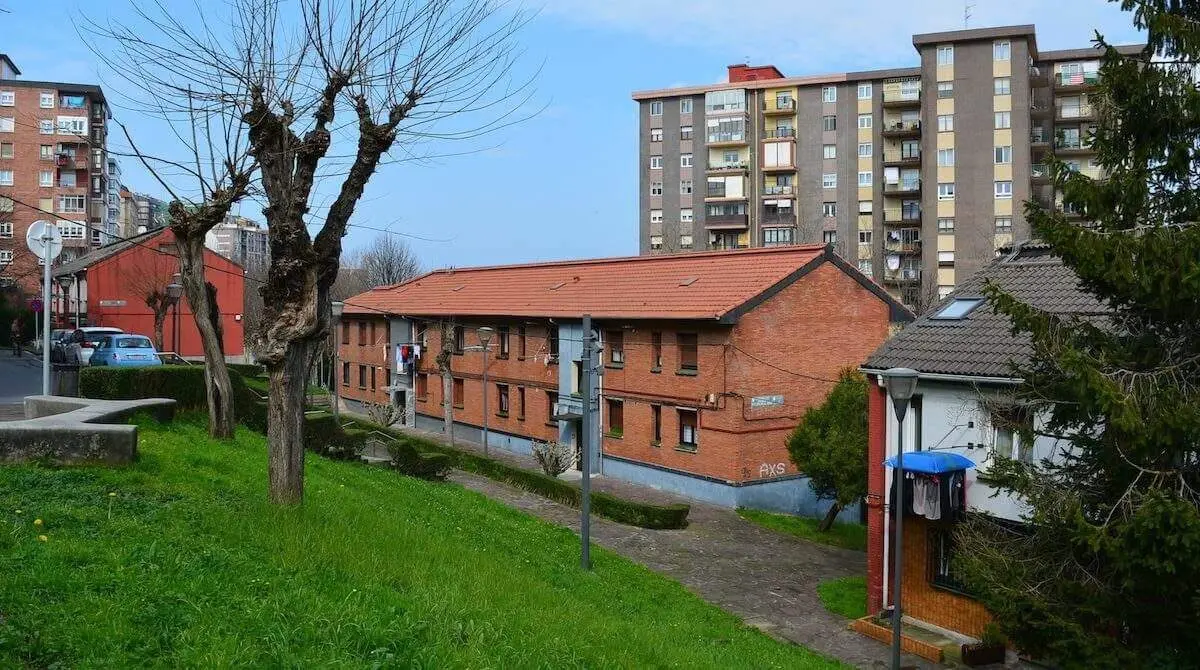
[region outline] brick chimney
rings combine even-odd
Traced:
[[[781,79],[785,77],[774,65],[754,66],[749,66],[747,63],[728,65],[728,79],[729,83],[733,83],[762,80]]]

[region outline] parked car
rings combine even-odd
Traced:
[[[121,333],[104,335],[99,340],[90,358],[90,365],[98,366],[133,367],[154,366],[163,365],[150,338],[142,335]]]
[[[81,365],[88,365],[95,349],[102,339],[106,336],[114,334],[121,334],[124,332],[121,328],[94,326],[88,326],[80,328],[84,333],[84,341],[81,345],[80,355]],[[65,337],[63,342],[67,341]]]

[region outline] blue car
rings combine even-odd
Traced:
[[[151,340],[145,336],[133,334],[109,334],[100,339],[90,359],[90,365],[96,365],[123,367],[157,366],[163,364]]]

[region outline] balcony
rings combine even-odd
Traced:
[[[1030,114],[1031,118],[1045,118],[1049,116],[1053,109],[1053,101],[1047,90],[1039,92],[1034,92],[1030,99]]]
[[[760,223],[763,226],[779,227],[782,226],[796,226],[796,215],[792,212],[775,212],[767,211],[763,213]]]
[[[73,156],[71,154],[59,152],[54,155],[54,162],[56,167],[66,169],[87,169],[87,162],[86,158]]]
[[[1089,142],[1082,141],[1078,138],[1069,138],[1060,137],[1056,139],[1054,146],[1056,154],[1073,155],[1092,153],[1093,150]]]
[[[899,150],[897,151],[884,151],[883,164],[889,167],[919,167],[921,160],[920,151],[907,151]]]
[[[1066,105],[1059,103],[1056,107],[1056,120],[1089,120],[1095,118],[1095,110],[1092,104],[1084,104]]]
[[[919,224],[921,220],[921,209],[918,207],[890,207],[884,209],[884,224]]]
[[[915,137],[920,135],[920,120],[897,120],[893,121],[885,121],[884,125],[881,131],[882,136],[899,138],[904,137]]]
[[[727,230],[744,229],[748,228],[748,215],[744,213],[740,214],[706,214],[704,223],[706,228],[713,229],[723,229]]]
[[[790,172],[795,172],[796,166],[790,163],[785,165],[763,165],[761,168],[762,172],[767,173]]]
[[[764,131],[762,139],[766,140],[795,139],[796,134],[794,128],[776,128],[774,129]]]
[[[743,131],[733,132],[709,133],[707,136],[706,144],[713,147],[728,146],[739,146],[748,144],[747,134]]]
[[[1044,164],[1039,163],[1031,165],[1031,178],[1034,182],[1045,183],[1050,177],[1048,166]]]
[[[892,108],[919,107],[921,101],[919,89],[915,91],[907,90],[892,90],[885,88],[883,92],[882,101],[883,108]]]
[[[902,179],[898,182],[884,184],[884,194],[891,196],[903,196],[920,194],[921,188],[921,180],[919,179]]]
[[[885,283],[898,284],[910,284],[919,283],[921,279],[921,270],[914,268],[902,268],[895,270],[884,269],[883,279]]]
[[[1048,146],[1049,140],[1049,134],[1040,128],[1035,128],[1031,131],[1030,138],[1031,146],[1035,148]]]
[[[707,190],[705,196],[705,200],[727,200],[734,201],[747,199],[747,195],[744,193],[736,195],[729,194],[723,183],[718,186],[710,186]]]
[[[1029,79],[1031,88],[1034,87],[1043,87],[1048,86],[1049,80],[1048,72],[1035,66],[1031,66],[1029,69]]]
[[[884,247],[886,251],[908,255],[913,254],[919,254],[921,251],[922,244],[920,239],[911,239],[907,240],[885,240]]]
[[[794,186],[790,185],[764,185],[762,192],[762,196],[767,197],[790,196],[794,194]]]
[[[1059,90],[1067,89],[1074,90],[1080,90],[1096,86],[1099,81],[1099,76],[1098,72],[1081,72],[1071,73],[1059,72],[1054,75],[1054,80],[1055,88]]]
[[[711,164],[707,167],[707,173],[714,174],[745,173],[748,169],[748,162],[741,161],[739,162],[726,162]]]
[[[789,98],[779,98],[771,99],[769,98],[764,100],[762,110],[764,115],[791,115],[795,113],[796,109],[796,100]]]

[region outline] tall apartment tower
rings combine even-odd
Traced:
[[[639,105],[640,251],[644,254],[781,245],[825,241],[911,306],[925,307],[995,256],[995,249],[1030,235],[1021,204],[1032,197],[1050,206],[1058,202],[1042,162],[1052,152],[1092,177],[1101,176],[1091,157],[1088,138],[1095,116],[1087,94],[1096,85],[1100,54],[1093,48],[1038,52],[1032,24],[917,35],[912,38],[921,63],[918,67],[787,78],[773,66],[730,65],[727,83],[633,93]],[[1138,53],[1140,45],[1120,49]]]
[[[101,87],[94,85],[22,80],[20,71],[7,55],[0,54],[0,284],[34,290],[40,283],[39,261],[27,249],[24,238],[28,226],[39,220],[55,222],[62,234],[65,249],[59,259],[65,263],[108,241],[112,230],[109,206],[109,162],[106,148],[108,111]]]

